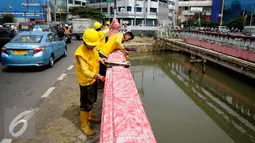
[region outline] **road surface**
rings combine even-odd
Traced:
[[[53,68],[47,68],[41,69],[30,67],[6,68],[0,65],[0,96],[1,98],[0,103],[1,107],[0,114],[0,142],[4,136],[4,129],[5,109],[10,108],[16,109],[20,108],[24,108],[24,110],[28,110],[32,108],[35,104],[41,97],[52,85],[59,77],[74,61],[73,55],[76,49],[81,42],[82,41],[77,41],[73,40],[71,44],[68,44],[68,53],[67,57],[62,58],[56,62]]]

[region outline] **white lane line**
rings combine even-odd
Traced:
[[[63,80],[63,78],[68,74],[63,73],[58,79],[59,80]]]
[[[52,87],[50,88],[45,92],[41,98],[43,98],[46,97],[44,98],[48,97],[55,88],[56,87]]]
[[[67,70],[71,70],[74,66],[75,65],[71,65]]]
[[[28,114],[23,118],[27,121],[35,114],[36,110],[35,108],[31,110],[30,110]]]
[[[4,139],[0,142],[3,143],[11,143],[12,141],[12,139]]]

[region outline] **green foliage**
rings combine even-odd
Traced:
[[[143,32],[142,34],[141,32],[140,37],[143,38],[144,36]]]
[[[2,18],[0,18],[0,22],[1,24],[6,23],[12,23],[16,22],[16,21],[15,17],[11,14],[4,14]]]
[[[237,28],[241,30],[243,30],[244,26],[245,26],[246,20],[244,17],[236,17],[238,18],[234,18],[230,19],[230,20],[226,25],[227,27],[232,28],[232,27]]]
[[[70,9],[70,13],[73,15],[77,15],[81,17],[79,18],[88,18],[93,19],[99,21],[105,19],[105,15],[104,15],[99,11],[93,8],[87,7],[75,7]]]
[[[201,22],[201,26],[206,27],[215,27],[220,25],[216,22],[204,20],[202,21]]]
[[[148,35],[148,37],[153,37],[153,33],[151,32],[149,32]]]

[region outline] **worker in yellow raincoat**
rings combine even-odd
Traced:
[[[103,30],[102,28],[102,24],[99,22],[95,22],[94,25],[94,29],[98,32],[99,36],[99,41],[101,42],[97,45],[96,49],[100,49],[105,43],[105,38],[106,34],[110,33],[109,32],[109,29]]]
[[[96,123],[100,123],[101,121],[92,116],[92,110],[93,106],[97,99],[97,93],[98,89],[97,80],[99,80],[103,77],[99,74],[99,62],[100,62],[104,63],[104,59],[100,59],[98,52],[95,48],[100,42],[99,41],[99,36],[96,30],[92,29],[88,29],[84,32],[83,37],[83,44],[81,44],[75,52],[74,57],[75,57],[76,65],[76,73],[78,80],[80,88],[80,113],[81,129],[86,135],[90,136],[95,135],[95,132],[88,126],[88,122]]]
[[[110,21],[107,21],[105,27],[104,28],[105,30],[109,30],[110,26]],[[108,40],[109,35],[110,37],[110,33],[109,31],[106,35],[105,42],[109,41]]]
[[[122,43],[132,40],[134,37],[133,33],[132,32],[128,32],[124,34],[119,33],[117,34],[116,34],[109,39],[104,45],[105,46],[100,47],[99,50],[99,56],[102,58],[107,58],[109,54],[116,50],[120,50],[124,52],[126,54],[124,55],[129,55],[129,52],[125,50],[125,49]],[[104,76],[106,75],[106,66],[102,64],[100,64],[100,71],[99,73]]]

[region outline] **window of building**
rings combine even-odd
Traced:
[[[121,8],[124,8],[125,11],[125,7],[118,7],[118,12],[121,12]]]
[[[150,1],[158,2],[158,0],[152,0]]]
[[[127,6],[127,11],[132,11],[132,7],[131,6]]]
[[[184,10],[189,10],[189,7],[184,7]]]
[[[81,5],[81,1],[75,1],[75,4],[80,5]]]
[[[82,2],[82,5],[85,6],[87,4],[84,2]]]
[[[108,12],[108,9],[106,8],[102,8],[102,12]]]
[[[157,8],[150,8],[150,12],[155,13],[157,12]]]
[[[142,8],[140,7],[136,7],[136,12],[142,12]]]
[[[100,8],[96,8],[96,10],[101,12],[101,9]]]
[[[73,0],[68,0],[69,5],[70,4],[73,4]]]

